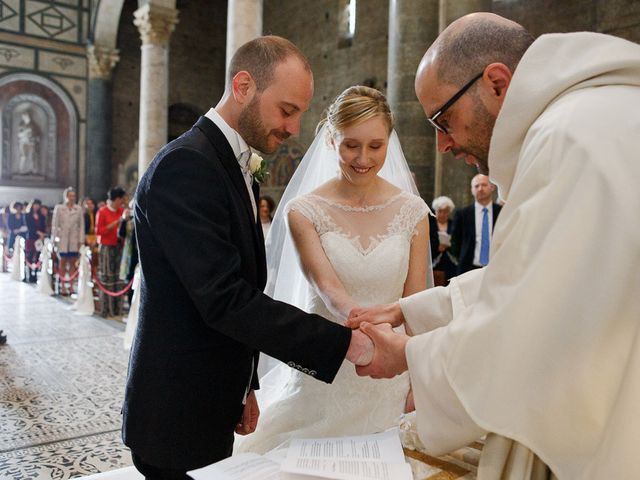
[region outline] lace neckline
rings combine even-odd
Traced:
[[[381,204],[367,206],[361,207],[356,207],[336,202],[331,201],[325,198],[315,194],[309,193],[308,196],[319,200],[329,205],[340,209],[349,212],[365,212],[378,211],[382,210],[387,207],[392,203],[404,193],[404,191],[401,191],[396,194],[391,196],[388,200]]]

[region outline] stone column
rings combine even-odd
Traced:
[[[178,11],[174,9],[163,7],[150,3],[139,8],[134,14],[135,18],[134,23],[138,28],[142,39],[141,56],[141,77],[138,174],[140,179],[157,152],[167,143],[168,127],[168,93],[169,81],[168,72],[169,40],[177,22]]]
[[[112,71],[119,59],[118,50],[89,45],[87,52],[89,67],[88,98],[87,133],[86,189],[87,195],[98,201],[106,198],[107,191],[111,186],[111,180],[112,160],[111,156],[112,146]]]
[[[263,21],[263,0],[228,0],[228,7],[227,28],[226,49],[226,66],[228,70],[230,60],[238,48],[245,43],[257,37],[262,35]]]
[[[458,206],[462,206],[471,202],[470,185],[471,178],[477,173],[476,168],[468,166],[462,162],[454,159],[451,153],[443,155],[436,151],[435,164],[434,197],[442,195],[450,196]],[[439,31],[443,31],[451,22],[469,13],[483,11],[490,12],[492,7],[492,0],[440,0]]]
[[[438,0],[390,0],[389,7],[388,87],[387,94],[391,109],[396,119],[396,129],[401,140],[403,149],[410,168],[416,175],[419,191],[424,198],[430,199],[433,195],[435,136],[433,130],[428,124],[421,106],[416,96],[414,85],[416,70],[423,55],[438,35]]]

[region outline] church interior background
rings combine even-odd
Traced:
[[[458,206],[472,202],[469,183],[476,169],[435,151],[433,130],[427,123],[413,89],[415,70],[426,48],[451,21],[472,11],[491,11],[521,23],[536,36],[549,32],[596,31],[640,42],[640,0],[87,0],[0,0],[0,206],[37,197],[50,206],[60,203],[63,189],[71,185],[83,196],[104,200],[108,189],[117,184],[133,195],[138,177],[162,145],[183,133],[223,95],[225,65],[230,51],[256,35],[273,33],[290,39],[308,56],[315,77],[315,95],[310,109],[303,118],[301,132],[268,157],[270,173],[262,191],[278,199],[314,136],[315,127],[325,107],[346,87],[361,83],[385,92],[396,118],[396,128],[422,196],[429,204],[436,195],[448,195]],[[95,320],[92,324],[63,310],[52,319],[53,298],[32,300],[33,292],[26,285],[12,286],[3,279],[0,285],[0,327],[13,334],[13,342],[0,351],[0,478],[67,478],[130,465],[130,459],[119,439],[119,412],[127,358],[110,322]],[[33,394],[34,383],[39,385],[38,395]],[[35,321],[25,325],[26,316]]]

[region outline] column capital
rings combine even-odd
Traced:
[[[102,47],[94,45],[89,45],[87,49],[87,56],[89,64],[89,78],[93,79],[110,80],[113,69],[120,58],[119,55],[119,50]]]
[[[135,19],[133,24],[138,27],[143,45],[150,44],[163,47],[168,47],[170,36],[178,22],[178,10],[151,4],[145,4],[134,12]]]

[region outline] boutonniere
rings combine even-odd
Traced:
[[[267,162],[260,156],[253,152],[249,161],[249,168],[251,173],[253,177],[258,183],[262,183],[266,177],[269,173],[267,170]]]

